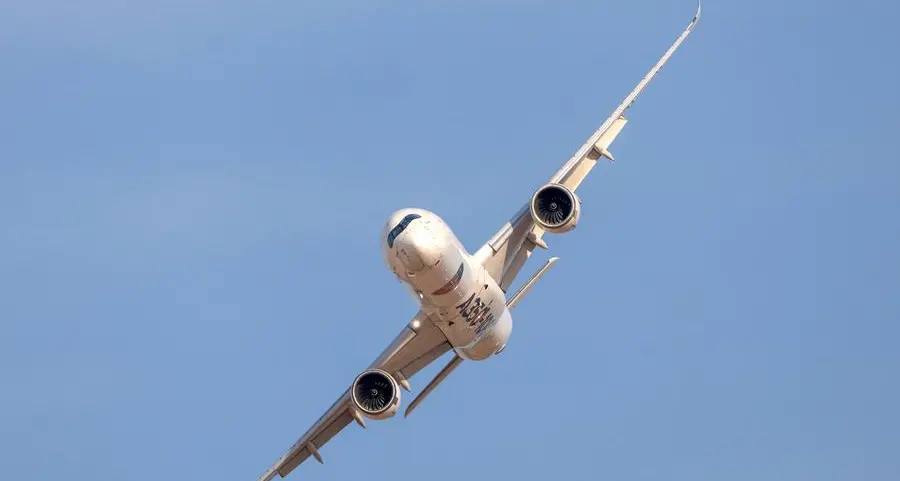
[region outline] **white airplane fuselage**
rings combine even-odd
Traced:
[[[504,348],[512,332],[512,317],[506,306],[505,293],[479,262],[470,255],[446,223],[437,215],[424,209],[409,208],[396,211],[391,215],[382,232],[383,257],[395,276],[415,293],[423,310],[430,315],[434,323],[444,334],[459,356],[469,360],[482,360],[498,353]]]

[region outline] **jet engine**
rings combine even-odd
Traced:
[[[371,369],[363,372],[356,377],[351,386],[351,398],[354,405],[365,417],[375,420],[381,420],[389,418],[396,414],[400,404],[400,388],[398,382],[388,373],[379,369]]]
[[[565,233],[575,228],[580,217],[581,211],[581,201],[573,191],[561,184],[550,183],[542,186],[534,193],[530,205],[530,212],[536,224],[546,231],[553,233]]]

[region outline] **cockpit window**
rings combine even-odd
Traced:
[[[394,241],[399,234],[408,226],[410,222],[421,217],[420,215],[416,214],[409,214],[402,219],[389,233],[387,237],[387,242],[388,246],[392,248]]]

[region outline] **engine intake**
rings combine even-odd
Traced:
[[[389,418],[395,415],[400,405],[400,391],[398,382],[388,373],[379,369],[370,369],[359,374],[351,385],[351,399],[355,406],[365,417],[375,420],[381,420]]]
[[[530,206],[530,212],[536,224],[543,229],[552,233],[562,233],[567,232],[575,228],[580,217],[581,209],[581,201],[573,191],[561,184],[546,184],[538,189],[533,196]]]

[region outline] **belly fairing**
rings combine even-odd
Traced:
[[[486,324],[483,329],[476,331],[473,341],[466,345],[457,347],[456,351],[461,357],[471,360],[482,360],[498,353],[503,349],[508,341],[512,331],[512,320],[510,312],[504,305],[495,317],[490,324]]]
[[[433,314],[437,325],[456,349],[457,353],[462,357],[472,360],[484,359],[494,354],[505,345],[512,331],[512,321],[511,316],[505,304],[505,295],[485,270],[472,257],[467,257],[463,263],[462,280],[452,291],[440,296],[433,296],[435,302],[444,297],[444,302],[435,303]]]

